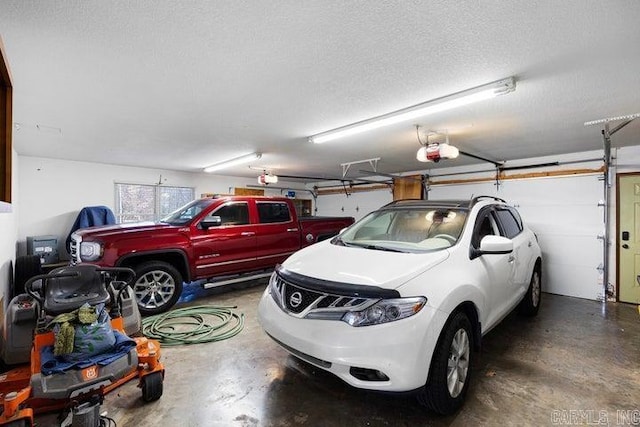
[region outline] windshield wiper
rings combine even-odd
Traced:
[[[337,237],[333,239],[332,243],[337,245],[344,246],[352,246],[352,244],[349,244],[345,242],[342,238],[338,237]]]
[[[405,251],[398,249],[392,248],[385,246],[370,244],[359,244],[353,243],[350,245],[361,247],[366,249],[377,250],[393,252],[405,253]]]

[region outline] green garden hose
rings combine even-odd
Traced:
[[[237,314],[232,311],[235,307],[205,306],[194,306],[176,309],[162,314],[144,318],[142,331],[145,336],[159,341],[164,346],[175,346],[185,344],[197,344],[224,340],[232,337],[241,332],[244,326],[244,314]]]

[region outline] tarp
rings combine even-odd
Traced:
[[[81,228],[104,225],[111,225],[116,223],[115,217],[111,209],[105,206],[91,206],[82,208],[77,217],[66,240],[66,247],[69,252],[70,250],[71,236],[73,232]]]
[[[136,342],[126,335],[114,330],[114,334],[116,339],[114,346],[109,351],[80,360],[68,360],[61,356],[56,357],[53,353],[54,349],[53,346],[44,346],[41,352],[41,370],[42,374],[47,375],[64,372],[72,368],[83,369],[96,364],[102,366],[108,365],[128,353],[132,348],[136,347]]]

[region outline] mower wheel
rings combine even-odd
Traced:
[[[141,378],[142,397],[144,402],[151,402],[157,400],[162,396],[163,390],[163,376],[162,372],[155,372],[145,376]]]
[[[40,257],[36,255],[17,256],[15,263],[15,274],[13,294],[11,297],[21,294],[25,292],[25,283],[31,278],[42,273]]]

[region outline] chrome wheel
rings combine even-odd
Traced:
[[[532,306],[537,307],[539,303],[541,295],[541,292],[540,277],[537,271],[533,275],[531,284]]]
[[[134,286],[134,290],[138,303],[142,308],[149,309],[155,309],[163,306],[169,302],[175,294],[176,288],[176,284],[172,276],[167,272],[160,270],[154,270],[148,272],[140,277],[136,282]]]
[[[447,386],[451,397],[455,398],[460,394],[464,387],[467,377],[469,365],[470,346],[468,334],[464,329],[459,329],[455,334],[451,343],[447,365]]]

